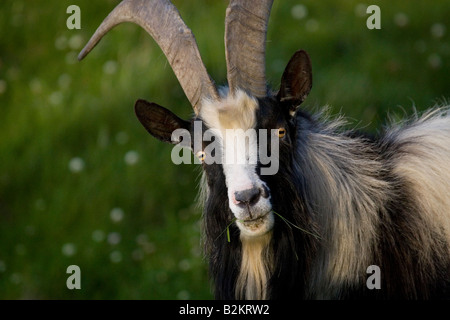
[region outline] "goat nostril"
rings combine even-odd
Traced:
[[[245,190],[241,191],[238,191],[234,193],[235,199],[238,204],[254,205],[259,199],[261,195],[261,190],[258,188],[253,188]]]
[[[257,192],[255,192],[253,196],[250,200],[250,205],[253,205],[257,203],[260,198],[261,194],[261,191],[258,187]]]
[[[261,192],[261,194],[263,198],[267,198],[271,195],[270,194],[269,190],[264,184],[261,189],[262,194]]]

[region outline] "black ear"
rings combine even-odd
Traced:
[[[295,111],[298,106],[306,99],[312,87],[312,71],[311,62],[308,54],[303,50],[298,50],[292,57],[286,67],[282,76],[280,89],[277,96],[278,100],[288,105],[291,113]]]
[[[135,104],[135,112],[140,122],[150,134],[161,141],[175,144],[180,141],[171,141],[172,132],[177,129],[183,129],[190,130],[190,122],[181,119],[167,109],[155,103],[151,103],[141,99],[138,99]]]

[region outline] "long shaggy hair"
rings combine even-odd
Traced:
[[[377,138],[369,137],[353,131],[344,131],[342,119],[330,120],[298,111],[291,124],[296,131],[294,140],[280,146],[280,169],[276,175],[263,178],[271,190],[273,210],[278,213],[273,230],[261,239],[246,239],[240,236],[238,228],[232,223],[233,215],[228,206],[224,176],[219,167],[207,169],[214,172],[214,181],[203,178],[205,250],[210,262],[210,272],[214,281],[216,298],[223,299],[245,298],[276,299],[288,298],[317,299],[376,298],[389,299],[417,299],[450,298],[450,116],[448,107],[435,109],[413,119],[392,126]],[[378,265],[381,271],[381,290],[369,290],[366,285],[367,269],[371,265]],[[230,243],[223,233],[229,226]],[[285,220],[300,228],[295,228]]]

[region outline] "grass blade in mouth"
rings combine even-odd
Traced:
[[[239,220],[236,217],[232,219],[232,220],[226,227],[219,235],[216,239],[216,240],[222,236],[225,231],[227,234],[227,241],[230,243],[231,242],[230,235],[229,227],[236,221]]]
[[[294,227],[299,230],[303,232],[313,236],[317,239],[321,239],[321,237],[320,236],[316,234],[306,230],[296,225],[288,220],[278,213],[276,211],[272,210],[272,212],[278,216],[291,228],[291,226]]]
[[[306,230],[296,225],[282,216],[282,215],[273,210],[272,209],[272,213],[276,214],[279,217],[287,224],[289,228],[293,227],[307,234],[314,236],[315,238],[320,240],[321,238],[320,236],[316,234]],[[243,222],[243,220],[238,220],[235,216],[232,220],[226,227],[219,235],[216,239],[216,240],[222,236],[226,231],[227,235],[227,240],[229,244],[231,241],[230,233],[229,228],[234,222],[239,221]]]

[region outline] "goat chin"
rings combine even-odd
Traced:
[[[274,223],[274,217],[272,212],[269,212],[259,217],[248,220],[237,220],[236,223],[240,230],[240,234],[246,238],[259,237],[264,235],[272,230]]]

